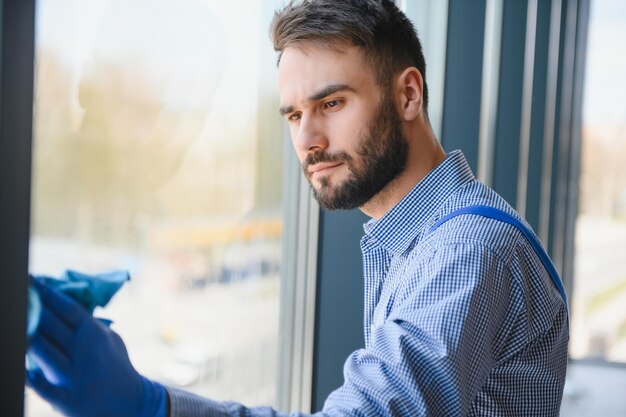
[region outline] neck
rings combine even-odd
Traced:
[[[377,194],[360,208],[363,213],[377,220],[381,218],[399,202],[425,177],[438,165],[445,160],[446,154],[434,135],[427,121],[414,126],[408,126],[406,132],[409,145],[409,151],[405,170]]]

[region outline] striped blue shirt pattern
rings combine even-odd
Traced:
[[[467,214],[454,217],[431,232],[431,227],[447,214],[471,205],[486,205],[509,213],[528,226],[503,199],[488,187],[476,180],[462,153],[455,150],[391,210],[383,218],[365,223],[365,235],[361,241],[364,265],[365,295],[364,325],[365,347],[350,354],[344,366],[344,384],[329,396],[322,411],[313,415],[321,416],[558,416],[566,371],[569,333],[567,307],[537,253],[516,227],[498,220]],[[219,403],[168,387],[171,417],[243,416],[258,417],[288,415],[266,407],[249,408],[234,402]]]

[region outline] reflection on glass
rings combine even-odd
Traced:
[[[275,86],[275,57],[267,36],[267,26],[278,1],[214,2],[154,0],[44,0],[38,1],[35,115],[35,135],[31,256],[31,272],[58,276],[66,267],[90,273],[122,268],[131,271],[132,280],[101,314],[114,320],[114,327],[126,341],[133,364],[146,376],[218,399],[233,399],[252,404],[274,404],[275,388],[282,217],[281,208],[282,137]],[[27,416],[56,415],[34,393],[27,393]]]
[[[615,40],[626,38],[626,4],[619,0],[591,2],[591,10],[586,70],[585,101],[583,120],[583,145],[581,166],[579,215],[577,223],[574,293],[573,301],[571,355],[575,358],[597,359],[615,362],[626,362],[626,271],[624,267],[626,248],[626,153],[626,112],[623,105],[623,98],[626,94],[626,45]]]

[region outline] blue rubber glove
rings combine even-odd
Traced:
[[[140,417],[165,417],[167,413],[167,395],[164,387],[141,376],[131,364],[124,343],[117,333],[93,317],[80,305],[63,294],[35,280],[31,280],[41,299],[42,311],[38,329],[30,341],[29,353],[40,368],[26,372],[27,383],[43,398],[64,414],[71,417],[95,416]]]

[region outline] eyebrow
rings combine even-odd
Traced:
[[[307,102],[316,101],[324,98],[334,93],[341,91],[346,91],[357,92],[354,88],[346,84],[334,84],[327,86],[317,92],[313,94],[306,100]],[[279,112],[281,116],[283,116],[294,111],[294,105],[288,105],[279,108]]]

